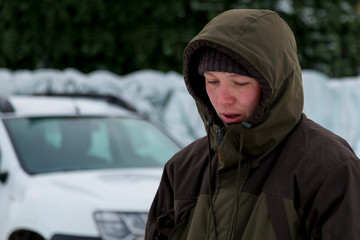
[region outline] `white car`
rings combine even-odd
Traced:
[[[0,240],[130,240],[143,238],[147,214],[159,183],[164,164],[173,154],[179,150],[180,146],[158,127],[138,114],[125,102],[115,97],[90,95],[67,94],[54,96],[9,96],[0,98]]]

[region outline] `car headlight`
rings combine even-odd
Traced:
[[[137,240],[144,239],[145,227],[147,219],[147,213],[136,213],[114,212],[96,212],[94,216],[97,224],[100,231],[101,237],[104,240]]]

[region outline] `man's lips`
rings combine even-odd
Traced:
[[[240,114],[234,114],[228,113],[224,114],[223,112],[222,116],[223,116],[222,118],[225,123],[228,124],[236,123],[241,121],[242,119],[242,115]]]
[[[235,114],[222,114],[227,118],[232,119],[237,117],[241,115]]]

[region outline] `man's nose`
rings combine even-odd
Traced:
[[[218,103],[221,104],[230,104],[234,102],[235,98],[232,90],[230,86],[226,85],[222,85],[219,87],[218,98]]]

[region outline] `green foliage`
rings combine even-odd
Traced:
[[[100,69],[105,69],[122,75],[141,69],[154,69],[162,71],[176,70],[182,72],[182,53],[188,42],[212,18],[221,12],[231,8],[266,8],[278,11],[294,31],[298,44],[299,59],[303,68],[320,70],[330,76],[360,75],[360,43],[360,17],[356,10],[357,0],[338,1],[312,0],[299,1],[291,0],[209,0],[169,0],[165,1],[151,0],[132,1],[128,0],[63,0],[59,1],[49,0],[0,0],[0,67],[12,69],[27,69],[50,68],[63,69],[69,67],[76,68],[85,73]]]
[[[324,1],[308,0],[300,5],[299,2],[294,1],[294,13],[287,16],[298,41],[299,58],[303,68],[308,69],[315,69],[335,77],[357,75],[360,73],[360,46],[359,42],[360,36],[360,15],[356,11],[356,1]]]

